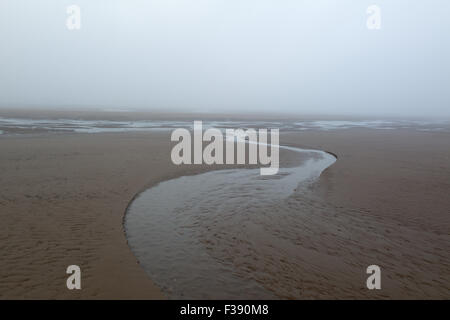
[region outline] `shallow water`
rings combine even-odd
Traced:
[[[213,171],[193,176],[187,176],[163,182],[139,195],[130,205],[125,220],[125,227],[129,245],[144,269],[169,298],[210,299],[277,298],[276,290],[267,289],[264,278],[271,283],[271,274],[265,266],[273,262],[264,260],[262,256],[253,255],[251,249],[267,245],[276,250],[284,248],[276,248],[278,241],[266,241],[273,238],[274,221],[279,204],[293,193],[299,185],[306,185],[316,179],[324,169],[334,163],[335,158],[325,152],[287,147],[281,147],[294,151],[304,153],[308,158],[301,166],[290,168],[282,168],[276,176],[260,176],[259,169],[238,169]],[[287,219],[285,230],[292,224]]]
[[[21,118],[8,118],[0,117],[0,129],[6,133],[31,133],[37,131],[62,132],[89,133],[120,132],[136,132],[162,130],[172,130],[176,128],[185,128],[192,129],[193,121],[155,121],[151,120],[129,121],[93,120],[69,119],[43,119]],[[414,129],[422,131],[446,131],[450,130],[448,121],[382,120],[327,121],[319,120],[309,120],[307,121],[285,121],[281,122],[265,121],[204,121],[203,125],[205,129],[210,128],[238,128],[242,129],[253,128],[277,128],[284,131],[331,130],[336,130],[358,128],[367,128],[379,130],[408,129]]]

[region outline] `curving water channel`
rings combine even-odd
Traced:
[[[277,298],[277,290],[271,288],[277,276],[272,265],[278,262],[272,261],[274,255],[261,253],[266,247],[268,251],[282,252],[283,241],[279,242],[281,228],[283,233],[295,227],[295,207],[294,214],[284,215],[283,202],[300,186],[305,186],[318,178],[322,171],[334,163],[335,157],[322,151],[280,146],[282,148],[301,153],[307,158],[301,165],[290,168],[280,168],[278,174],[271,176],[260,176],[260,169],[242,169],[218,170],[192,176],[186,176],[162,182],[138,195],[128,208],[125,220],[125,229],[130,247],[143,268],[168,297],[174,299],[252,299]]]

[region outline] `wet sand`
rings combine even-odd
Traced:
[[[450,285],[450,196],[450,136],[446,133],[419,132],[412,130],[379,131],[359,129],[331,132],[304,132],[300,137],[295,134],[283,136],[285,143],[294,143],[304,147],[312,146],[325,150],[331,150],[338,155],[338,161],[323,173],[319,182],[313,185],[308,192],[298,194],[287,201],[286,206],[292,206],[302,214],[298,216],[298,234],[285,236],[297,244],[296,250],[287,255],[293,263],[285,266],[296,270],[291,274],[303,275],[284,279],[287,289],[297,284],[301,298],[373,298],[418,299],[449,299]],[[365,287],[366,274],[364,269],[374,263],[382,268],[382,290],[369,291]]]
[[[286,247],[286,252],[273,252],[258,247],[252,254],[268,256],[286,262],[272,265],[270,272],[279,272],[280,298],[447,298],[450,287],[450,198],[450,137],[448,133],[419,132],[412,130],[390,130],[352,129],[337,131],[310,131],[282,134],[280,143],[295,146],[326,150],[335,153],[339,158],[307,192],[291,197],[285,205],[296,209],[289,214],[299,213],[298,232],[285,235]],[[128,247],[122,223],[127,205],[137,193],[158,182],[183,175],[203,172],[215,168],[204,166],[177,167],[170,163],[171,146],[168,132],[145,132],[147,133],[45,134],[0,136],[0,238],[0,298],[99,298],[165,298],[142,269]],[[366,276],[364,268],[372,263],[382,266],[382,291],[369,291],[364,288]],[[79,264],[82,270],[82,291],[67,291],[65,268],[71,264]]]
[[[24,298],[31,299],[68,299],[73,298],[94,299],[130,299],[165,298],[144,272],[128,247],[122,223],[127,206],[136,194],[159,182],[179,176],[204,172],[219,167],[203,165],[183,167],[173,165],[170,159],[171,144],[169,131],[146,133],[56,134],[9,135],[0,137],[0,182],[0,236],[0,297],[4,299]],[[82,291],[67,291],[65,269],[72,264],[80,265],[82,272]]]

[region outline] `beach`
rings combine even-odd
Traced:
[[[266,256],[278,261],[265,271],[279,275],[274,293],[277,298],[297,299],[328,298],[353,298],[446,299],[450,285],[450,198],[450,134],[446,131],[421,131],[408,128],[386,130],[359,127],[327,130],[311,129],[300,132],[281,131],[280,144],[333,152],[339,159],[324,171],[318,180],[301,193],[294,194],[286,202],[292,213],[298,213],[296,233],[285,235],[286,249],[282,252],[271,251],[266,242],[282,240],[269,237],[261,240],[262,246],[252,248],[251,256]],[[128,245],[123,224],[126,210],[136,195],[157,183],[179,177],[224,168],[204,165],[176,166],[170,160],[170,131],[80,133],[39,130],[28,134],[4,134],[0,136],[0,219],[0,298],[6,299],[169,299],[144,271]],[[365,268],[373,263],[382,266],[383,289],[371,291],[365,287]],[[79,265],[82,271],[82,290],[67,290],[65,269],[72,264]],[[239,269],[242,256],[231,250],[227,259]],[[282,164],[287,165],[293,158],[290,152],[279,154]],[[257,276],[255,271],[255,280],[269,289],[272,284]],[[213,233],[205,233],[201,241],[213,241]],[[213,250],[208,253],[219,260],[225,258]],[[140,118],[140,114],[125,117]]]

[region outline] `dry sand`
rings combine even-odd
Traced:
[[[213,168],[204,166],[177,167],[171,164],[169,132],[149,133],[87,134],[52,134],[0,136],[0,298],[120,298],[133,299],[165,298],[140,267],[127,245],[122,222],[127,205],[136,193],[160,181],[181,175],[200,172]],[[339,156],[338,161],[324,173],[305,199],[298,198],[299,211],[307,201],[309,210],[303,217],[304,227],[299,232],[304,250],[296,267],[299,274],[297,285],[302,286],[302,294],[296,298],[365,298],[369,297],[410,298],[447,298],[450,287],[450,196],[450,141],[448,133],[433,133],[399,130],[387,131],[360,129],[337,131],[314,131],[282,134],[281,143],[332,151]],[[365,266],[378,263],[383,269],[383,290],[376,292],[365,289]],[[65,268],[71,264],[79,264],[82,270],[82,291],[67,291]]]

